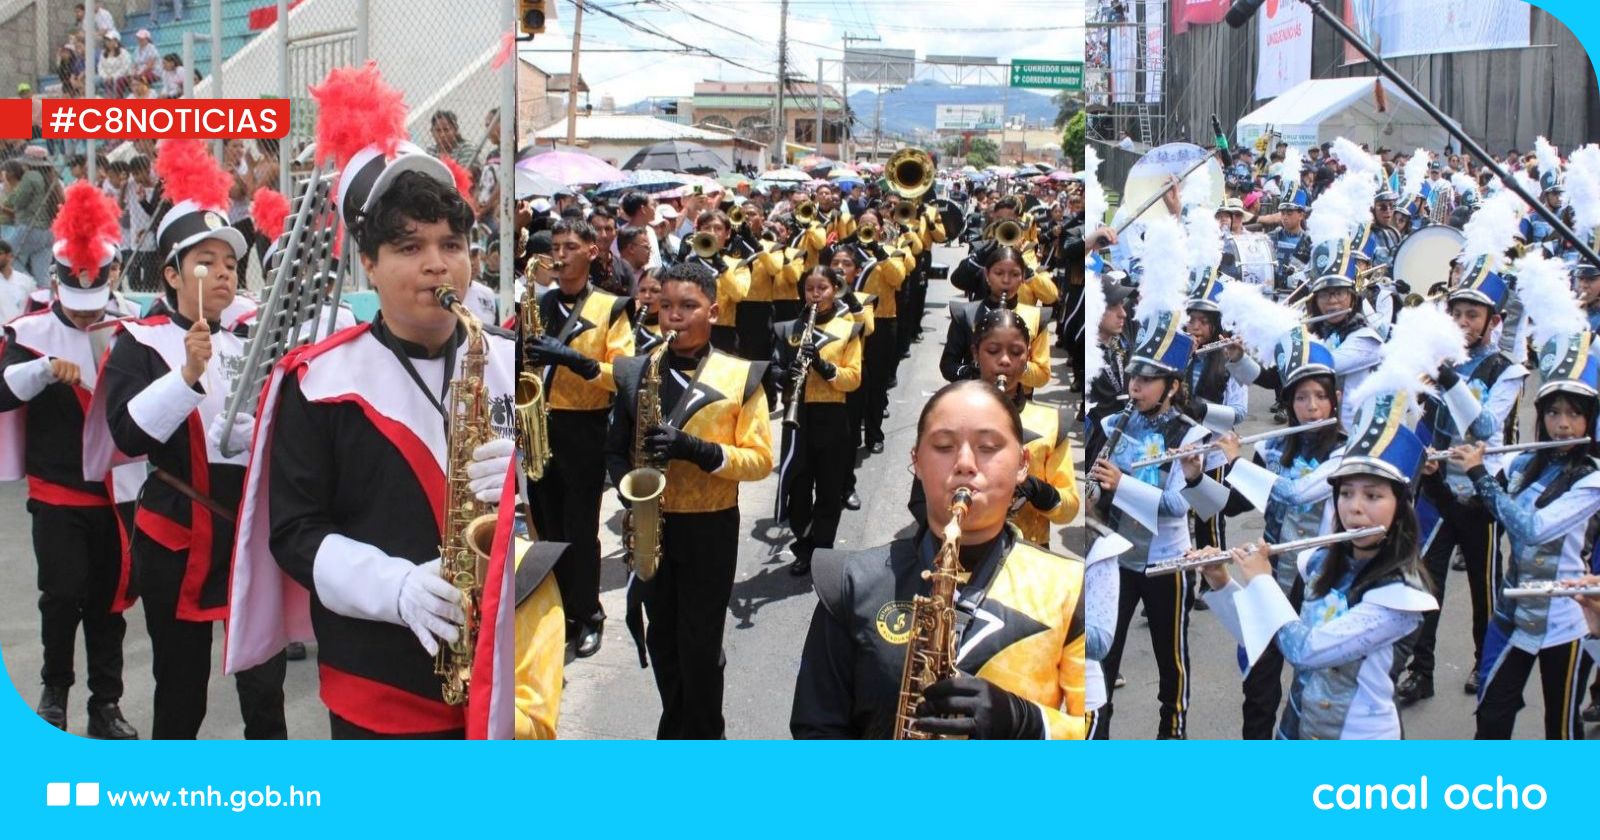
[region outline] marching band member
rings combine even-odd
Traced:
[[[831,247],[825,254],[825,261],[840,277],[846,291],[839,299],[846,309],[848,318],[860,326],[863,346],[862,376],[865,381],[871,374],[871,365],[865,347],[876,332],[876,320],[877,296],[864,292],[861,271],[866,258],[858,248],[849,245]],[[846,394],[847,440],[852,450],[865,446],[866,391],[859,387]],[[850,510],[860,510],[861,504],[856,488],[855,459],[851,457],[845,485],[844,508]]]
[[[1135,289],[1116,280],[1123,274],[1115,270],[1107,272],[1099,284],[1105,301],[1103,310],[1097,322],[1096,341],[1103,362],[1091,378],[1086,394],[1084,416],[1087,428],[1085,439],[1085,459],[1092,464],[1105,440],[1103,420],[1120,410],[1127,393],[1125,368],[1129,347],[1125,329],[1130,299]],[[1086,364],[1086,376],[1090,369]]]
[[[726,353],[743,355],[739,342],[739,330],[737,324],[738,308],[751,288],[751,269],[730,250],[733,228],[726,215],[718,210],[709,210],[700,214],[696,220],[695,229],[697,234],[708,232],[713,235],[716,250],[703,253],[693,247],[687,261],[699,263],[711,269],[717,276],[717,294],[718,316],[712,327],[713,346]]]
[[[778,372],[774,377],[800,405],[788,410],[796,412],[798,423],[791,428],[786,421],[780,465],[778,522],[787,521],[796,539],[791,546],[795,559],[788,569],[793,576],[808,575],[816,548],[832,549],[842,511],[847,479],[853,465],[854,451],[840,442],[847,440],[848,420],[845,409],[845,395],[862,385],[862,325],[844,316],[835,296],[844,290],[844,280],[829,267],[819,266],[804,281],[807,306],[815,310],[814,328],[808,335],[804,321],[785,322],[776,326],[777,341],[771,364]],[[811,362],[798,393],[793,388],[798,356],[804,350]]]
[[[960,565],[970,577],[956,592],[957,611],[969,618],[956,633],[955,675],[929,686],[915,712],[915,728],[925,734],[1008,739],[1076,739],[1085,736],[1082,687],[1084,660],[1083,562],[1049,553],[1020,539],[1005,520],[1015,494],[1028,475],[1020,416],[996,389],[986,384],[962,382],[945,386],[923,407],[911,464],[927,498],[945,500],[962,486],[972,491],[971,507],[961,524]],[[893,734],[906,649],[912,633],[909,601],[930,588],[922,573],[931,567],[950,513],[943,502],[930,505],[927,522],[915,535],[880,547],[850,552],[819,551],[814,558],[813,577],[818,596],[797,676],[790,728],[795,738],[885,738]]]
[[[5,326],[4,351],[0,356],[0,458],[7,481],[27,477],[34,553],[38,568],[40,633],[43,644],[42,692],[37,711],[41,718],[64,731],[68,729],[67,694],[74,681],[75,638],[82,625],[88,670],[88,736],[103,739],[134,739],[138,733],[122,716],[124,610],[133,603],[123,562],[123,542],[113,502],[124,499],[106,478],[85,480],[82,460],[86,405],[97,380],[99,357],[112,319],[119,314],[111,293],[117,249],[117,208],[108,198],[85,181],[69,186],[53,227],[55,300],[47,310],[13,319]]]
[[[161,145],[155,167],[174,203],[156,232],[165,275],[167,314],[123,323],[101,372],[84,430],[84,478],[103,476],[116,448],[127,458],[146,458],[154,470],[142,489],[130,551],[152,648],[155,685],[153,739],[193,739],[205,718],[214,622],[229,618],[229,565],[249,448],[227,455],[220,449],[223,436],[249,441],[254,419],[243,414],[227,429],[224,407],[244,359],[243,340],[220,327],[220,317],[235,299],[237,266],[248,248],[242,233],[226,224],[228,179],[199,141],[167,140]],[[285,661],[280,643],[245,670],[235,672],[247,739],[286,739],[283,687]]]
[[[891,253],[879,240],[866,247],[857,242],[857,248],[868,255],[854,288],[873,298],[873,333],[865,339],[863,365],[864,383],[860,412],[865,444],[873,454],[882,453],[884,444],[883,420],[888,407],[888,396],[899,362],[899,337],[898,299],[914,258],[897,250]],[[869,211],[862,214],[856,233],[866,229],[883,230],[876,212]]]
[[[565,625],[560,590],[552,571],[568,548],[568,544],[537,540],[529,531],[529,520],[514,513],[523,512],[518,503],[518,479],[513,475],[506,477],[494,540],[497,548],[514,552],[513,604],[514,608],[514,737],[519,740],[551,740],[557,736],[565,656]],[[507,470],[521,470],[514,460]]]
[[[1484,457],[1481,439],[1450,449],[1451,464],[1465,471],[1479,500],[1510,536],[1511,550],[1503,587],[1534,587],[1578,579],[1594,571],[1596,538],[1600,535],[1600,446],[1595,435],[1600,381],[1600,350],[1587,330],[1557,265],[1535,256],[1518,263],[1519,288],[1532,314],[1542,383],[1536,394],[1537,441],[1571,440],[1575,446],[1519,453],[1498,479]],[[1545,709],[1545,738],[1576,739],[1584,737],[1578,711],[1592,660],[1580,646],[1586,628],[1578,605],[1570,598],[1508,598],[1500,592],[1478,662],[1481,689],[1478,693],[1477,738],[1510,739],[1526,682],[1536,661],[1540,667]],[[1549,311],[1546,301],[1566,304],[1561,312]],[[1548,291],[1537,295],[1533,287],[1542,282]]]
[[[649,429],[636,429],[635,421],[647,356],[636,356],[617,362],[616,373],[618,392],[606,438],[606,462],[614,485],[633,467],[634,436],[641,434],[645,451],[667,460],[665,492],[661,500],[662,530],[661,559],[656,575],[645,586],[643,601],[649,622],[645,640],[663,709],[657,732],[660,738],[721,738],[726,734],[723,713],[723,631],[734,578],[740,529],[738,483],[764,479],[772,470],[769,416],[762,385],[767,362],[747,361],[711,348],[709,335],[718,315],[716,276],[703,264],[683,263],[663,273],[660,306],[663,329],[679,333],[663,357],[658,400],[664,422]]]
[[[1229,372],[1224,353],[1193,354],[1185,373],[1185,382],[1188,398],[1184,412],[1217,433],[1227,432],[1244,419],[1247,409],[1248,391]],[[1186,304],[1187,319],[1185,330],[1197,347],[1225,338],[1222,326],[1222,315],[1217,300],[1223,289],[1221,270],[1213,267],[1197,270],[1200,278]],[[1226,545],[1225,520],[1220,514],[1207,519],[1193,518],[1192,527],[1196,547],[1222,547]],[[1213,453],[1206,459],[1206,469],[1214,480],[1221,481],[1224,462],[1221,453]]]
[[[605,472],[604,444],[606,423],[615,392],[613,364],[634,352],[633,329],[628,317],[628,301],[594,287],[589,281],[589,265],[597,252],[593,229],[581,220],[563,219],[552,230],[553,254],[563,265],[553,289],[539,299],[539,315],[545,334],[539,339],[524,338],[530,363],[543,369],[552,458],[535,492],[541,537],[572,544],[556,572],[561,587],[570,643],[579,659],[599,651],[605,614],[599,602],[600,556],[598,533]]]
[[[946,381],[973,378],[977,372],[971,357],[971,334],[978,320],[986,311],[1000,307],[1000,301],[1004,300],[1007,307],[1015,309],[1029,330],[1032,343],[1026,368],[1020,377],[1022,384],[1031,389],[1045,386],[1050,378],[1050,361],[1042,311],[1037,307],[1017,302],[1017,291],[1024,280],[1024,262],[1021,252],[1009,246],[998,246],[990,251],[985,266],[989,295],[986,299],[950,303],[950,324],[940,362],[940,370]]]
[[[1588,323],[1590,332],[1600,334],[1600,267],[1583,263],[1575,266],[1572,271]]]
[[[439,289],[450,289],[463,306],[470,278],[469,237],[474,215],[445,164],[395,134],[376,135],[384,126],[405,124],[401,94],[383,87],[383,100],[354,109],[360,91],[383,85],[371,63],[362,69],[336,69],[315,92],[319,100],[318,151],[340,165],[336,208],[380,302],[376,319],[289,354],[275,368],[261,402],[233,578],[236,613],[228,644],[228,669],[248,667],[289,638],[317,640],[320,690],[334,739],[465,737],[469,727],[466,708],[446,701],[434,661],[441,648],[458,640],[468,619],[457,585],[441,576],[440,548],[461,465],[452,463],[449,439],[482,431],[489,438],[469,452],[467,492],[487,505],[499,503],[513,456],[512,396],[516,374],[516,346],[512,337],[490,324],[482,328],[482,380],[491,426],[480,431],[452,426],[451,383],[461,377],[473,342],[469,327],[440,303]]]
[[[649,272],[640,276],[637,284],[636,293],[631,300],[634,307],[632,319],[634,323],[634,341],[637,354],[644,355],[654,349],[661,339],[659,304],[661,284],[656,272]]]

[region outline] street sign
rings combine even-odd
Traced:
[[[1084,65],[1082,61],[1050,61],[1013,59],[1010,64],[1011,70],[1010,87],[1058,89],[1073,91],[1081,91],[1083,87]]]

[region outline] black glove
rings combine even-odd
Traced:
[[[1208,405],[1207,401],[1199,397],[1190,397],[1180,408],[1181,412],[1186,416],[1194,420],[1203,421],[1208,411]]]
[[[845,306],[852,314],[858,314],[862,312],[864,308],[859,299],[853,294],[846,294],[840,299]]]
[[[688,461],[708,473],[721,466],[723,458],[720,447],[671,426],[655,426],[647,432],[644,442],[644,450],[655,457]]]
[[[826,380],[833,380],[837,374],[837,366],[819,357],[814,357],[811,368]]]
[[[1060,496],[1059,491],[1046,481],[1036,476],[1029,476],[1017,489],[1016,494],[1037,509],[1043,511],[1053,510],[1060,503]]]
[[[549,335],[545,335],[529,339],[526,344],[526,355],[529,363],[536,367],[548,365],[567,367],[586,380],[595,378],[600,374],[599,363]]]
[[[1046,735],[1043,714],[1041,708],[980,678],[959,674],[929,686],[916,710],[915,728],[930,734],[962,736],[972,739],[1041,739]]]
[[[1460,375],[1447,363],[1440,366],[1434,378],[1441,391],[1447,391],[1454,387],[1460,380]]]
[[[956,381],[980,378],[980,371],[975,365],[968,363],[964,363],[956,369]]]

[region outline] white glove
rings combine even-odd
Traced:
[[[429,655],[437,655],[439,648],[438,640],[453,644],[460,636],[460,628],[467,620],[461,604],[459,590],[440,576],[441,559],[437,558],[429,562],[414,566],[402,581],[397,598],[398,615],[402,623],[409,627]]]
[[[499,503],[503,491],[505,478],[510,468],[510,464],[515,451],[514,442],[508,438],[498,438],[477,447],[472,453],[471,460],[467,467],[470,490],[478,501],[488,503]]]
[[[6,385],[19,400],[26,402],[36,397],[49,385],[57,381],[50,357],[43,356],[24,363],[11,365],[4,370],[4,378]]]
[[[252,443],[256,423],[253,416],[240,413],[233,418],[232,429],[227,441],[228,447],[224,450],[223,443],[224,432],[228,431],[226,420],[226,413],[215,415],[207,425],[207,439],[214,449],[224,452],[236,452],[249,449]]]

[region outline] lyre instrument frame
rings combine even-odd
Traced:
[[[1335,533],[1268,545],[1267,552],[1269,556],[1387,534],[1387,527],[1374,525]],[[1148,564],[1145,571],[1146,577],[1154,577],[1190,571],[1231,562],[1230,551],[1200,551],[1199,552]]]

